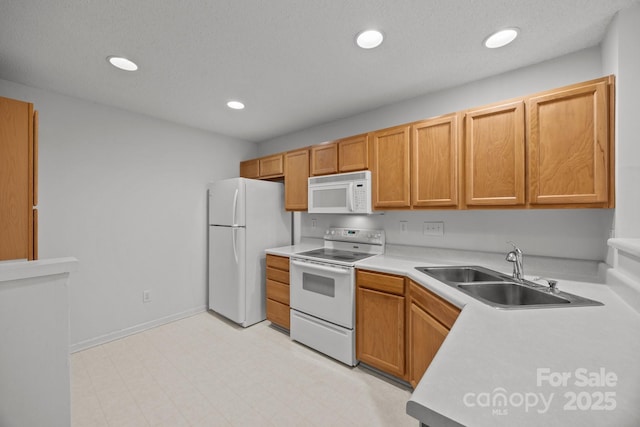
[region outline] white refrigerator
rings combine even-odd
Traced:
[[[266,319],[265,271],[266,258],[265,249],[291,244],[291,214],[284,210],[284,187],[282,183],[241,178],[232,178],[209,184],[208,188],[209,232],[209,308],[245,328]]]

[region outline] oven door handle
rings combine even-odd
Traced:
[[[347,275],[351,273],[350,268],[333,267],[326,265],[322,264],[312,263],[292,259],[291,262],[292,265],[302,268],[311,268],[317,270],[323,271],[336,274],[342,274]]]

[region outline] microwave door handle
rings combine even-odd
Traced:
[[[347,204],[347,208],[349,212],[353,212],[354,210],[354,200],[355,196],[354,187],[353,181],[348,184],[348,193]]]

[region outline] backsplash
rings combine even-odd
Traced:
[[[556,210],[510,210],[438,211],[391,211],[370,215],[301,214],[300,233],[302,237],[322,237],[325,229],[331,226],[385,229],[387,244],[486,252],[505,253],[512,247],[506,241],[514,241],[526,255],[598,261],[604,261],[607,253],[607,240],[613,225],[613,209],[560,209]],[[438,223],[442,223],[443,235],[433,235],[428,233],[437,233]]]

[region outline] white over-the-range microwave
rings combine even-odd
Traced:
[[[308,178],[308,213],[372,214],[372,199],[371,194],[372,188],[370,171],[353,172],[315,177]]]

